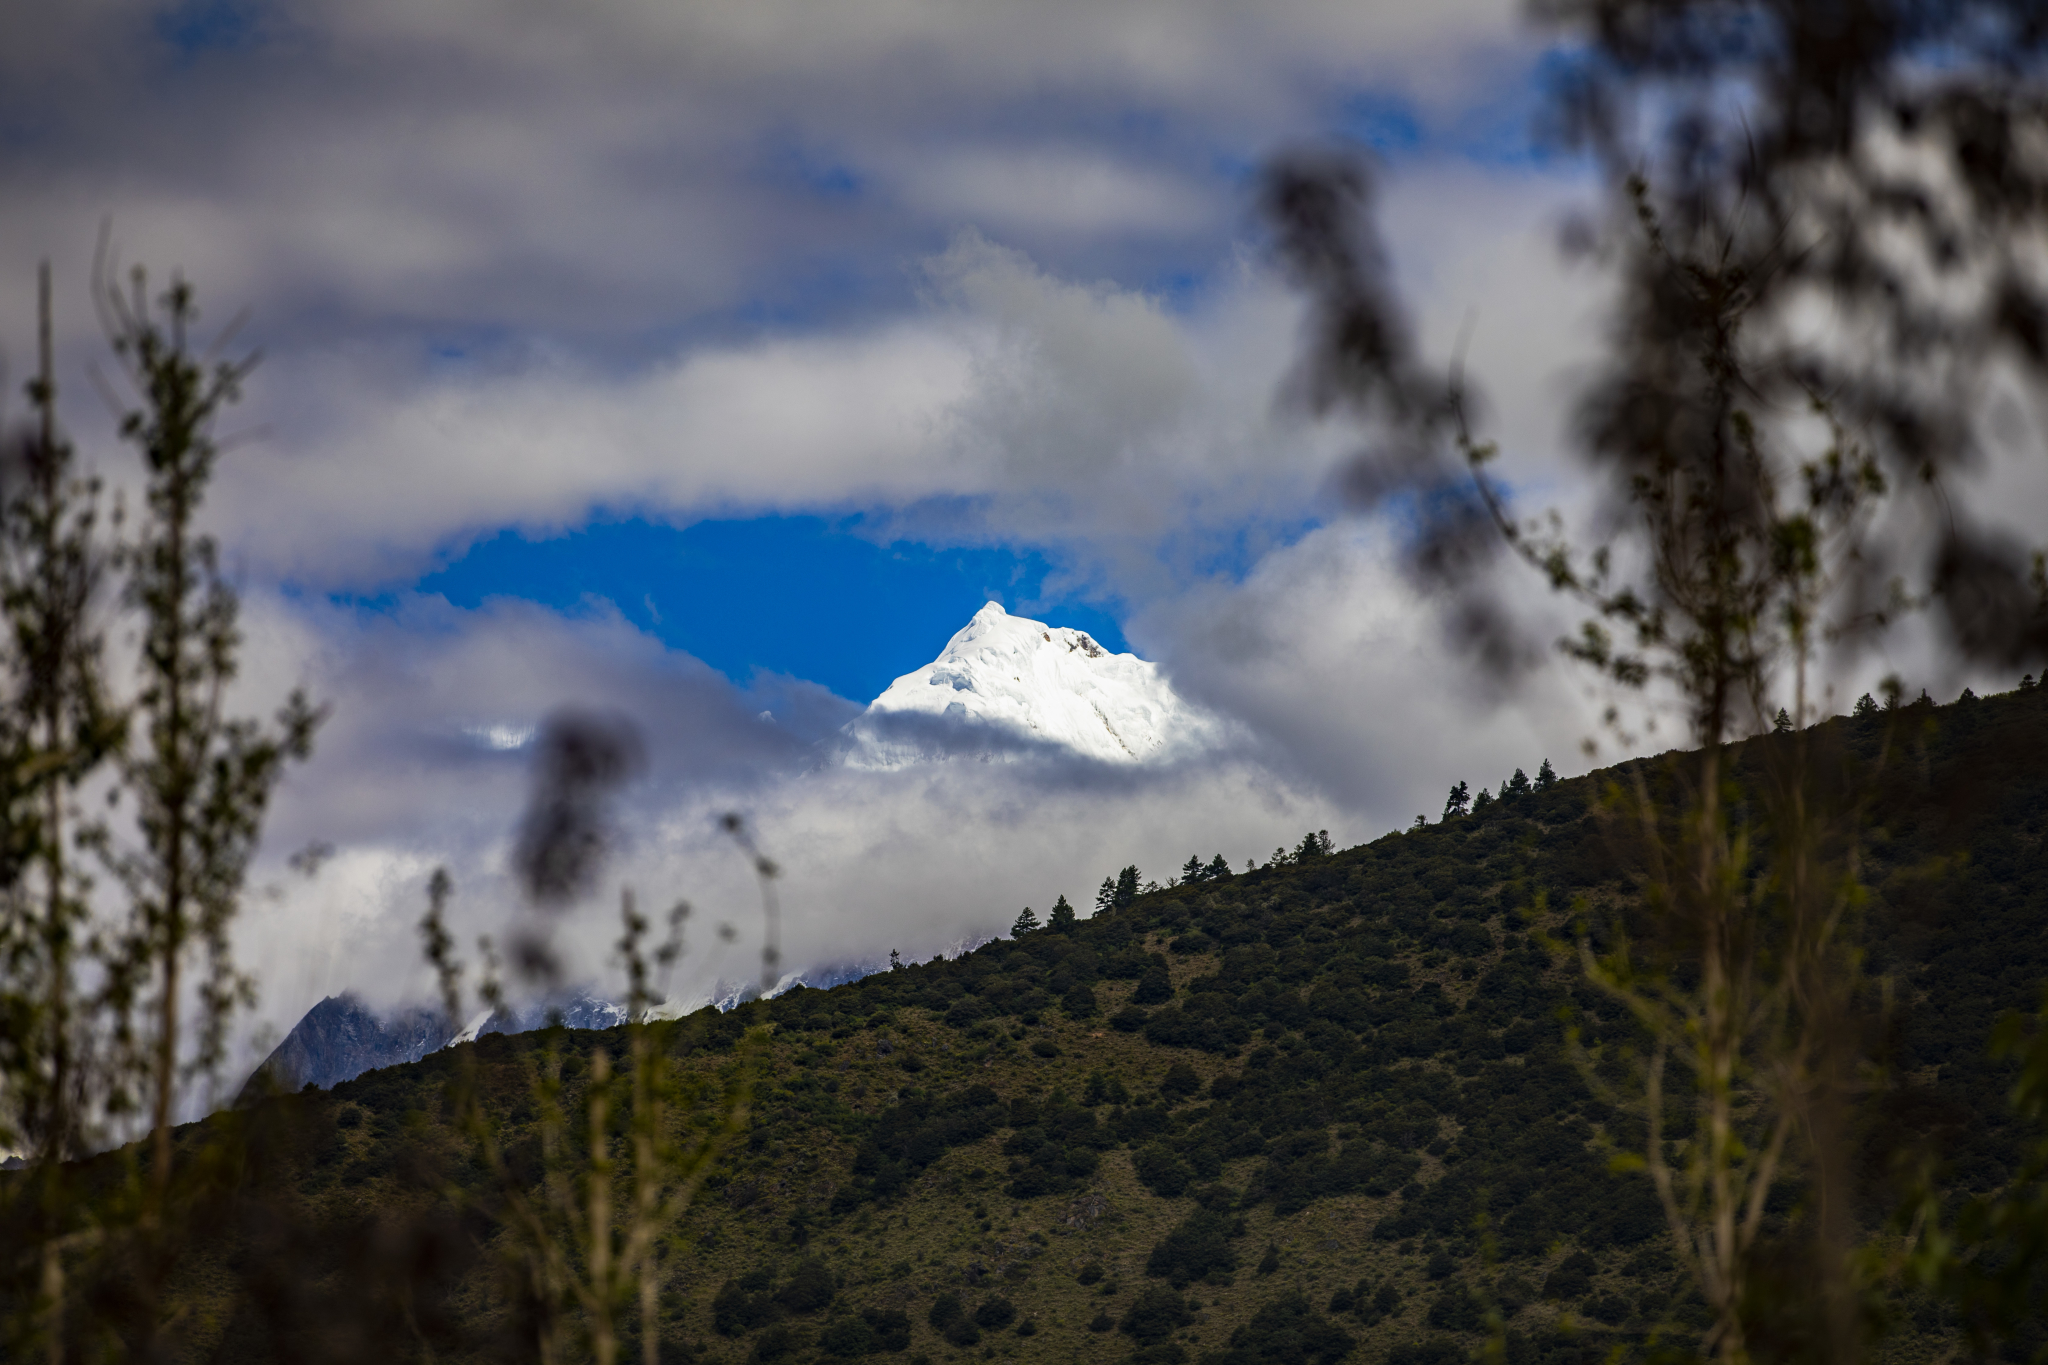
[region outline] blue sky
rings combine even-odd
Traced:
[[[940,549],[907,540],[881,544],[860,534],[860,518],[765,516],[700,522],[682,528],[641,520],[599,520],[570,533],[540,540],[510,529],[473,545],[457,559],[408,586],[471,609],[494,597],[517,598],[569,613],[606,603],[649,635],[701,659],[742,685],[762,670],[817,682],[849,700],[867,701],[900,675],[921,666],[986,600],[1000,601],[1008,611],[1087,631],[1116,652],[1127,649],[1115,617],[1098,602],[1042,593],[1053,566],[1036,550]],[[339,598],[375,610],[375,598]]]

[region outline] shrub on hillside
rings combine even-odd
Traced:
[[[1425,1318],[1426,1325],[1440,1330],[1460,1332],[1478,1331],[1483,1323],[1483,1308],[1463,1284],[1453,1282],[1444,1286],[1430,1307]]]
[[[1583,1306],[1585,1313],[1594,1320],[1610,1325],[1619,1325],[1632,1314],[1632,1305],[1625,1299],[1615,1294],[1607,1294],[1588,1299]]]
[[[1163,1003],[1173,998],[1174,991],[1165,959],[1155,954],[1148,956],[1147,964],[1132,997],[1132,1003],[1136,1005],[1151,1005]]]
[[[1138,1295],[1120,1323],[1120,1330],[1146,1345],[1164,1341],[1174,1331],[1192,1321],[1192,1313],[1179,1293],[1167,1287],[1154,1285],[1147,1288]]]
[[[871,1327],[860,1318],[850,1316],[836,1319],[825,1327],[818,1339],[818,1347],[828,1355],[849,1359],[867,1355],[875,1349],[875,1335]]]
[[[830,1305],[836,1293],[836,1286],[829,1268],[822,1259],[809,1258],[799,1264],[792,1273],[790,1279],[775,1296],[775,1302],[786,1311],[797,1314],[814,1313]]]
[[[1118,1032],[1130,1034],[1143,1030],[1149,1016],[1146,1011],[1133,1005],[1127,1005],[1111,1016],[1108,1022]]]
[[[1301,1295],[1291,1295],[1262,1307],[1247,1323],[1231,1334],[1228,1351],[1204,1357],[1204,1365],[1334,1365],[1350,1353],[1356,1344],[1352,1337],[1313,1309]]]
[[[1546,1299],[1574,1300],[1584,1296],[1591,1288],[1591,1276],[1598,1267],[1592,1257],[1583,1251],[1578,1251],[1565,1258],[1546,1278],[1542,1292]]]
[[[1127,1102],[1129,1097],[1121,1080],[1100,1070],[1091,1073],[1087,1079],[1081,1103],[1085,1107],[1092,1107],[1105,1103],[1123,1104]]]
[[[1147,1261],[1146,1272],[1148,1276],[1167,1279],[1176,1289],[1211,1275],[1226,1275],[1237,1268],[1238,1258],[1229,1241],[1244,1232],[1243,1221],[1227,1213],[1204,1208],[1196,1210],[1154,1247]]]
[[[896,1352],[908,1349],[911,1338],[911,1325],[907,1314],[899,1309],[864,1309],[861,1316],[874,1334],[874,1350]]]
[[[1164,1144],[1152,1142],[1137,1150],[1132,1157],[1133,1168],[1138,1178],[1149,1190],[1163,1198],[1173,1198],[1183,1193],[1193,1178],[1192,1171]]]
[[[965,1348],[978,1344],[981,1338],[980,1329],[966,1315],[958,1295],[950,1292],[938,1296],[928,1313],[928,1322],[947,1341],[956,1347]]]
[[[767,1362],[781,1359],[803,1349],[807,1344],[806,1336],[786,1324],[770,1327],[757,1338],[748,1359],[753,1362]]]
[[[712,1305],[713,1327],[718,1334],[729,1337],[739,1336],[775,1321],[780,1317],[780,1311],[768,1289],[765,1273],[757,1273],[737,1279],[728,1278],[714,1299]]]

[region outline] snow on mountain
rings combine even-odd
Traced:
[[[1035,752],[1067,753],[1111,764],[1141,764],[1172,758],[1212,745],[1221,737],[1219,721],[1177,696],[1155,663],[1105,650],[1086,633],[1010,615],[992,601],[981,608],[932,663],[895,680],[846,730],[845,763],[856,768],[888,769],[944,757],[972,756],[986,760]]]

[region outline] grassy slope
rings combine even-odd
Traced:
[[[1127,1333],[1090,1330],[1168,1282],[1146,1272],[1155,1245],[1203,1208],[1234,1269],[1201,1264],[1183,1296],[1192,1316],[1152,1358],[1220,1351],[1260,1308],[1298,1293],[1324,1314],[1336,1292],[1392,1286],[1397,1308],[1327,1315],[1362,1346],[1355,1359],[1419,1362],[1479,1344],[1465,1292],[1484,1286],[1510,1302],[1517,1360],[1596,1358],[1622,1336],[1701,1321],[1664,1253],[1659,1219],[1642,1180],[1604,1172],[1606,1142],[1629,1124],[1598,1104],[1563,1054],[1561,1013],[1572,1012],[1598,1057],[1625,1043],[1626,1025],[1539,942],[1570,931],[1569,903],[1624,904],[1632,855],[1592,809],[1600,775],[1443,826],[1397,835],[1314,862],[1156,894],[1081,927],[738,1011],[779,1026],[753,1129],[664,1245],[664,1339],[680,1357],[816,1359],[833,1323],[864,1309],[904,1309],[914,1325],[906,1359],[1121,1360],[1138,1344]],[[1873,858],[1872,960],[1911,1001],[1898,1056],[1897,1123],[1945,1140],[1962,1184],[1997,1184],[2012,1154],[1983,1040],[1997,1011],[2027,1005],[2048,969],[2048,866],[2041,840],[2048,707],[2039,692],[1905,712],[1883,786]],[[445,1056],[277,1103],[307,1123],[289,1180],[317,1228],[298,1274],[325,1277],[356,1302],[374,1215],[432,1207],[436,1179],[477,1180],[438,1114]],[[261,1250],[242,1231],[192,1263],[186,1290],[214,1350],[259,1359],[279,1351],[259,1305],[233,1300],[233,1274]],[[756,1308],[812,1257],[832,1272],[834,1302],[729,1336],[718,1333],[713,1297],[751,1272]],[[927,1325],[928,1307],[950,1291],[971,1310],[995,1294],[1013,1302],[1018,1321],[964,1350]],[[532,1116],[521,1094],[538,1042],[488,1039],[484,1054],[515,1148]],[[450,1319],[486,1324],[503,1318],[486,1262],[447,1256]],[[1876,749],[1883,723],[1836,721],[1815,734],[1850,782]],[[1887,1348],[1904,1361],[1930,1356],[1945,1326],[1925,1305],[1906,1317]],[[701,1018],[688,1065],[713,1067],[741,1021]],[[1165,963],[1175,999],[1139,1016],[1126,1010],[1152,962]],[[592,1047],[623,1051],[616,1035],[569,1034],[570,1073]],[[1929,859],[1967,844],[1975,862],[1928,875]],[[1192,1094],[1160,1093],[1176,1062],[1193,1070]],[[1492,1265],[1475,1229],[1482,1211],[1496,1238]],[[1872,1131],[1873,1172],[1896,1133]],[[1554,1273],[1583,1251],[1591,1277]]]

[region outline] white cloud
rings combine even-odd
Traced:
[[[248,27],[204,38],[205,13],[136,2],[9,10],[0,17],[0,111],[17,131],[0,157],[0,184],[12,211],[0,248],[0,304],[12,313],[32,261],[53,254],[77,279],[98,223],[110,215],[134,259],[186,267],[212,298],[254,308],[268,336],[301,344],[398,329],[509,328],[600,339],[665,330],[706,311],[799,303],[820,273],[890,294],[895,265],[968,225],[1062,252],[1061,265],[1211,254],[1239,221],[1237,166],[1321,126],[1345,94],[1366,83],[1433,105],[1481,95],[1528,58],[1528,40],[1506,0],[1437,5],[1298,3],[931,4],[611,3],[548,12],[507,0],[281,1],[233,9]],[[163,36],[190,19],[199,46],[181,53]]]
[[[1212,223],[1228,209],[1206,186],[1190,183],[1186,177],[1121,160],[1089,148],[1041,147],[1033,148],[964,148],[911,157],[893,171],[900,193],[912,205],[935,220],[971,224],[1002,235],[1042,231],[1090,235],[1132,233],[1179,235]]]
[[[934,500],[968,500],[976,519],[950,535],[1057,546],[1114,592],[1142,598],[1183,584],[1210,536],[1327,513],[1326,485],[1350,438],[1273,407],[1297,342],[1297,304],[1251,262],[1226,261],[1213,288],[1182,309],[1115,282],[1065,279],[1022,253],[967,232],[921,266],[922,293],[911,310],[870,323],[733,344],[699,343],[621,372],[550,346],[503,365],[450,361],[416,369],[384,347],[290,351],[260,373],[246,420],[266,436],[239,451],[215,503],[225,536],[260,570],[318,582],[373,582],[417,573],[438,545],[508,524],[543,530],[578,524],[597,506],[683,520],[722,511],[910,508]],[[1508,474],[1546,489],[1560,484],[1565,374],[1591,353],[1588,288],[1557,264],[1548,237],[1564,195],[1557,186],[1416,176],[1389,193],[1394,251],[1414,279],[1424,345],[1445,355],[1476,313],[1469,368],[1493,404],[1488,427],[1508,440]]]
[[[1546,756],[1564,773],[1581,770],[1580,746],[1595,724],[1568,672],[1548,660],[1522,681],[1512,706],[1502,706],[1498,688],[1447,640],[1435,605],[1398,570],[1384,524],[1352,523],[1323,528],[1265,557],[1242,585],[1210,584],[1144,612],[1131,624],[1132,637],[1154,647],[1179,689],[1239,720],[1266,739],[1268,764],[1304,786],[1324,792],[1371,828],[1402,827],[1418,812],[1437,818],[1447,788],[1457,780],[1493,787],[1516,766],[1532,772]],[[1508,596],[1523,629],[1543,644],[1556,637],[1563,615],[1534,583],[1508,581]]]
[[[277,431],[290,422],[295,440],[247,446],[218,492],[215,515],[231,540],[267,572],[327,582],[374,582],[418,573],[442,541],[505,524],[552,529],[580,523],[595,506],[646,507],[652,514],[683,516],[728,507],[885,503],[963,486],[943,429],[948,409],[968,390],[968,351],[943,328],[888,326],[852,338],[810,337],[690,355],[619,378],[557,356],[540,357],[509,372],[445,374],[423,382],[346,354],[300,356],[265,373],[270,389],[242,416]]]

